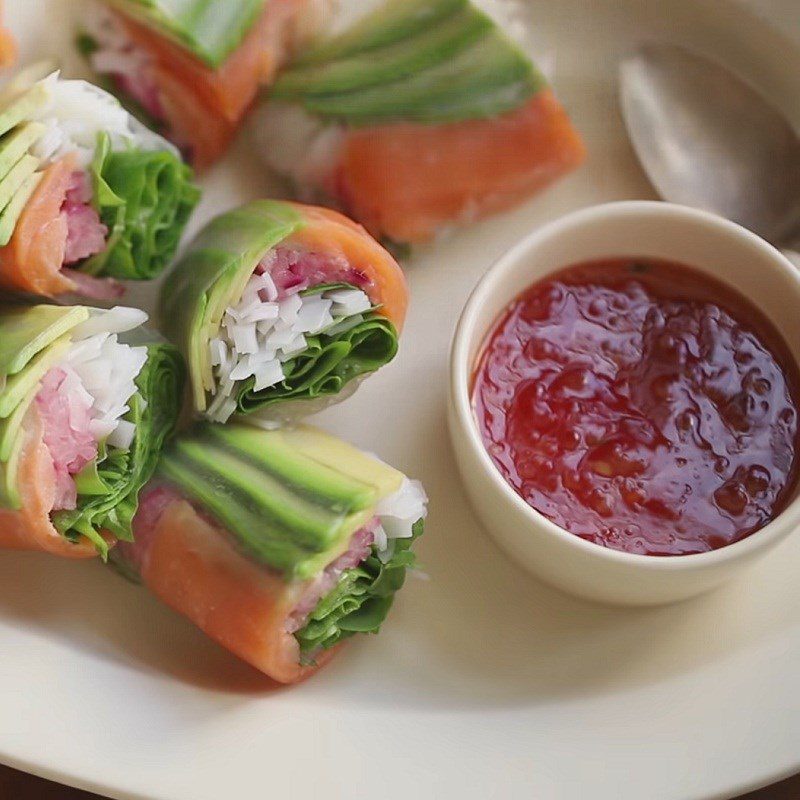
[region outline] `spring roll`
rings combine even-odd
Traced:
[[[420,484],[338,439],[308,426],[267,431],[241,424],[221,426],[204,423],[169,446],[162,459],[156,476],[144,492],[134,524],[135,542],[120,544],[113,553],[114,562],[128,577],[139,580],[168,605],[191,620],[215,641],[278,682],[293,683],[306,678],[328,661],[343,641],[357,634],[378,633],[414,559],[410,545],[422,534],[427,500]]]
[[[405,246],[429,239],[454,223],[465,223],[518,204],[578,166],[585,156],[582,142],[542,74],[497,21],[468,0],[389,0],[346,30],[305,51],[271,88],[270,99],[253,119],[260,152],[270,167],[292,180],[300,199],[331,202],[365,226],[375,237]]]
[[[187,356],[195,410],[220,423],[237,413],[284,419],[319,410],[322,405],[343,397],[342,390],[354,388],[358,379],[386,364],[395,356],[408,302],[408,291],[403,273],[392,256],[356,224],[334,211],[278,201],[257,201],[214,219],[198,236],[163,284],[160,307],[162,330]]]
[[[87,20],[87,29],[78,42],[96,72],[109,78],[118,94],[136,107],[139,114],[181,147],[197,167],[207,167],[223,154],[256,96],[259,87],[270,82],[278,68],[313,26],[324,0],[227,0],[217,3],[200,0],[103,0],[105,7]]]
[[[37,65],[21,72],[0,91],[0,288],[48,297],[71,293],[108,301],[123,294],[118,279],[145,280],[157,276],[172,259],[188,219],[200,196],[190,171],[173,146],[138,123],[112,96],[85,81],[63,80],[56,71],[41,77],[50,68]]]
[[[118,307],[105,311],[79,306],[41,306],[0,308],[0,548],[43,551],[69,558],[105,557],[115,540],[130,540],[140,491],[152,474],[165,441],[174,429],[182,403],[185,369],[175,347],[156,341],[140,329],[148,315],[137,309]]]

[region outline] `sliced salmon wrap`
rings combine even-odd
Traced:
[[[13,66],[16,62],[18,54],[18,46],[14,35],[4,22],[4,2],[0,2],[0,69],[7,68]]]
[[[307,49],[276,81],[264,106],[255,114],[253,129],[259,149],[269,167],[290,179],[301,199],[331,202],[365,226],[375,237],[404,246],[428,240],[450,225],[469,222],[520,203],[577,167],[586,157],[582,141],[553,92],[526,52],[511,39],[497,20],[468,0],[384,0],[377,8],[343,31]]]
[[[178,145],[198,168],[208,167],[224,153],[255,98],[259,88],[272,80],[276,71],[313,28],[328,0],[226,0],[219,2],[199,0],[102,0],[103,6],[87,17],[86,28],[79,40],[80,49],[88,56],[95,71],[109,79],[115,91],[141,115]]]
[[[165,452],[156,476],[144,492],[134,523],[135,541],[118,545],[111,557],[125,575],[141,582],[167,604],[193,622],[214,640],[276,681],[292,684],[310,675],[330,659],[343,641],[357,634],[378,633],[415,558],[410,546],[422,534],[427,502],[422,486],[379,460],[322,431],[305,426],[267,430],[238,423],[222,426],[204,423],[172,443]]]
[[[84,81],[63,79],[45,67],[33,66],[17,74],[0,91],[0,289],[48,297],[71,293],[104,300],[119,297],[123,290],[119,280],[145,280],[157,276],[173,258],[185,225],[200,196],[190,171],[172,145],[143,126],[125,110],[113,96]]]
[[[151,477],[165,441],[174,429],[182,403],[185,369],[175,347],[156,340],[141,329],[148,316],[137,309],[118,307],[106,311],[80,306],[39,306],[0,307],[0,548],[42,551],[69,558],[105,557],[116,540],[130,540],[140,490]]]
[[[182,350],[188,360],[195,409],[215,422],[226,422],[233,414],[248,414],[258,419],[283,420],[314,412],[355,388],[359,379],[387,364],[395,355],[409,299],[403,272],[393,257],[362,228],[335,211],[285,202],[265,200],[251,203],[214,219],[192,242],[163,285],[160,306],[161,329]]]

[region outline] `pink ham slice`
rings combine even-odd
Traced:
[[[98,551],[91,542],[82,538],[78,543],[74,543],[63,536],[56,530],[49,517],[53,507],[56,480],[53,460],[43,439],[44,429],[35,402],[29,410],[23,425],[24,442],[19,465],[18,480],[21,497],[21,507],[18,511],[0,508],[0,548],[9,549],[43,551],[61,557],[76,559],[95,558]]]
[[[71,174],[70,182],[61,211],[67,222],[67,236],[64,260],[65,265],[74,264],[105,250],[108,229],[101,221],[97,210],[91,205],[92,189],[87,173],[80,171],[76,171]]]
[[[321,284],[338,283],[345,283],[368,292],[371,280],[361,271],[352,267],[343,259],[337,259],[324,254],[279,247],[264,260],[256,269],[256,274],[270,273],[278,293],[277,299],[282,300],[288,296]]]
[[[39,416],[44,426],[44,442],[52,458],[55,475],[55,492],[52,510],[71,510],[77,507],[77,490],[74,477],[98,455],[98,445],[90,430],[90,411],[92,404],[92,398],[82,391],[75,375],[70,376],[63,368],[55,368],[46,373],[35,401]]]

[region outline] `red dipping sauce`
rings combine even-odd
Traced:
[[[473,405],[486,448],[507,482],[534,508],[561,527],[588,541],[624,552],[653,555],[685,555],[713,550],[744,538],[765,525],[786,507],[798,478],[798,407],[800,375],[785,343],[764,316],[738,293],[697,271],[681,265],[650,260],[618,259],[572,266],[529,289],[512,303],[489,337],[474,377]]]

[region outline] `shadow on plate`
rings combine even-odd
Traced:
[[[38,631],[92,655],[132,668],[170,676],[203,689],[233,693],[262,694],[278,691],[281,687],[223,650],[184,619],[159,603],[142,588],[132,585],[98,562],[68,562],[38,554],[4,553],[0,559],[0,624]]]

